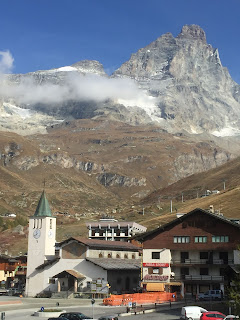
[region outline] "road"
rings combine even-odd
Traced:
[[[101,304],[102,300],[97,301],[92,308],[91,300],[75,299],[68,300],[66,299],[57,300],[51,299],[24,298],[12,297],[0,297],[0,320],[2,320],[2,313],[5,312],[5,320],[36,320],[40,318],[33,315],[35,311],[39,311],[42,306],[46,309],[53,308],[51,309],[57,309],[56,304],[59,303],[59,307],[61,310],[72,311],[78,311],[96,319],[102,315],[122,314],[122,317],[118,317],[123,320],[133,319],[138,320],[152,319],[153,320],[157,319],[166,320],[179,320],[180,310],[181,305],[172,305],[172,308],[168,305],[163,305],[158,308],[149,314],[147,310],[145,314],[139,314],[135,315],[126,314],[126,306],[115,306],[117,307],[104,306]],[[42,319],[46,320],[49,318],[41,318]]]

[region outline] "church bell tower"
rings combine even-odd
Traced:
[[[38,293],[42,291],[41,289],[44,279],[42,279],[43,275],[36,268],[42,265],[47,261],[52,259],[55,255],[56,229],[56,218],[52,216],[52,213],[48,201],[46,197],[45,191],[43,191],[34,215],[29,218],[29,228],[28,243],[27,266],[26,291],[26,296],[34,296]]]

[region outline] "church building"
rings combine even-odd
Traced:
[[[128,242],[99,240],[79,237],[72,237],[59,243],[56,242],[56,219],[52,214],[45,192],[43,191],[35,213],[29,220],[28,255],[26,286],[25,294],[29,297],[34,297],[46,293],[50,295],[57,293],[63,292],[69,295],[83,292],[96,293],[132,293],[139,285],[141,270],[141,257],[140,248]]]

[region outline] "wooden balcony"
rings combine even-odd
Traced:
[[[175,276],[170,278],[170,281],[173,282],[177,282],[181,281],[186,282],[192,281],[190,282],[224,282],[224,276],[212,275],[182,275],[180,276]]]
[[[170,263],[173,266],[177,266],[177,265],[181,266],[196,265],[228,265],[233,264],[233,260],[232,259],[226,260],[228,261],[221,259],[210,259],[212,260],[206,259],[188,259],[182,260],[172,259]]]

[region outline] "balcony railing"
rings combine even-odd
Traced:
[[[179,275],[181,276],[177,276],[171,277],[171,282],[183,280],[181,281],[212,281],[216,282],[219,281],[224,281],[224,276],[212,275]]]
[[[170,265],[180,264],[189,265],[193,264],[198,265],[196,264],[203,265],[201,264],[207,265],[205,264],[216,265],[226,265],[233,264],[233,259],[226,260],[220,259],[184,259],[182,260],[172,259],[170,263],[172,264]]]

